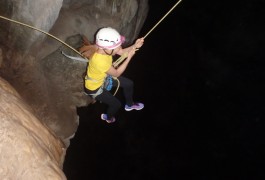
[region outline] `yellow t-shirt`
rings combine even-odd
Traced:
[[[95,53],[89,61],[89,64],[87,68],[87,77],[85,81],[85,87],[90,90],[95,90],[101,86],[104,82],[105,77],[107,76],[106,72],[109,70],[112,65],[112,60],[113,62],[112,56],[108,55],[98,54],[100,53]]]

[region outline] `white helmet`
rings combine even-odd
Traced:
[[[103,49],[114,49],[122,44],[125,40],[125,38],[119,34],[116,30],[110,27],[108,27],[100,29],[96,35],[96,42],[97,46],[98,46]]]

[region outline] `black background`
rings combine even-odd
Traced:
[[[146,37],[144,46],[138,51],[123,75],[135,80],[135,100],[145,103],[145,108],[140,111],[125,112],[122,108],[116,116],[117,122],[109,124],[99,119],[104,108],[99,102],[84,108],[79,108],[80,122],[77,132],[67,152],[64,168],[64,172],[69,180],[81,180],[85,179],[94,180],[106,179],[147,180],[205,179],[216,180],[222,179],[229,180],[249,180],[265,178],[264,114],[265,106],[264,99],[265,85],[264,61],[265,25],[265,0],[236,0],[232,1],[210,0],[184,0]],[[144,36],[168,11],[177,1],[150,0],[150,11],[139,37]],[[121,90],[117,95],[122,101]]]

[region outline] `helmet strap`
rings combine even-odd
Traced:
[[[109,53],[104,49],[102,50],[108,55],[112,55],[114,50],[113,48],[111,52],[112,53]]]

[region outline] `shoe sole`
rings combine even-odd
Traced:
[[[114,123],[115,121],[116,120],[112,121],[106,120],[107,123]]]
[[[139,110],[143,109],[145,107],[143,107],[139,109],[131,108],[133,109],[125,109],[126,111]]]
[[[106,121],[108,123],[113,123],[117,120],[114,119],[113,121],[107,120],[105,120],[103,116],[105,115],[103,114],[101,114],[101,120]]]
[[[104,118],[104,114],[101,114],[101,120],[106,121]]]

